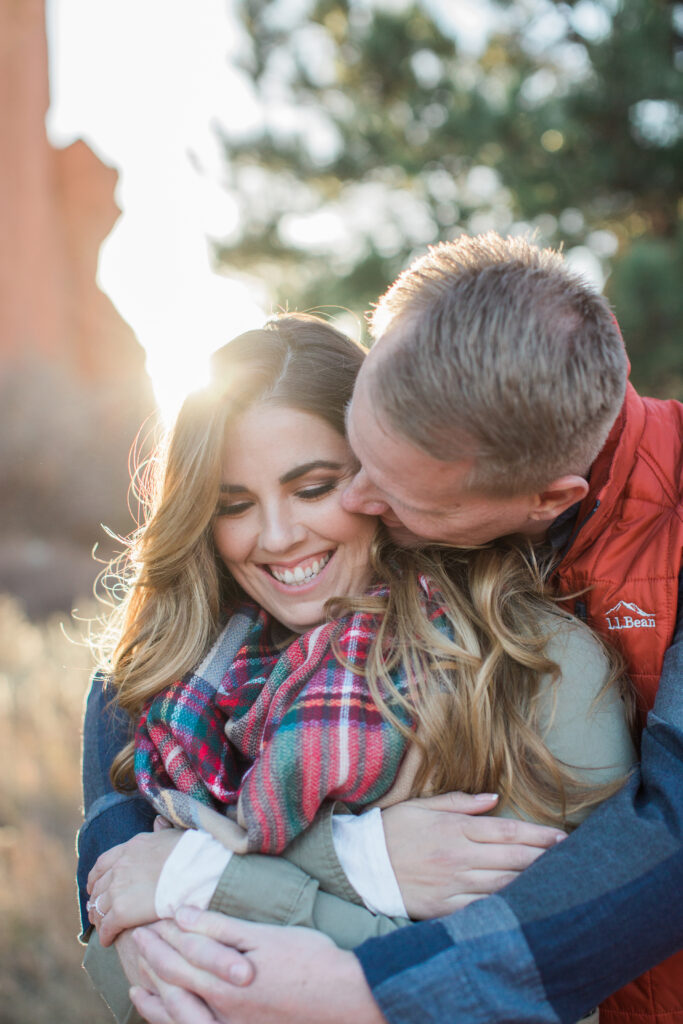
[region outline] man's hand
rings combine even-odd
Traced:
[[[561,830],[512,819],[488,816],[498,803],[496,794],[471,796],[463,793],[449,793],[439,796],[406,801],[383,810],[382,817],[388,851],[409,916],[414,919],[427,919],[446,915],[507,885],[549,848],[567,836]]]
[[[135,985],[147,984],[148,979],[142,972],[140,966],[140,955],[138,947],[133,938],[134,933],[133,929],[126,929],[119,934],[114,941],[115,947],[124,972],[130,984]]]
[[[122,930],[157,920],[155,901],[156,886],[164,863],[183,834],[180,829],[165,829],[149,833],[142,833],[102,854],[88,876],[87,887],[89,895],[89,919],[96,929],[102,946],[109,946]]]
[[[344,1024],[386,1024],[372,996],[358,961],[351,953],[338,949],[328,937],[309,929],[253,924],[221,915],[184,908],[177,914],[178,925],[167,920],[135,933],[143,961],[155,979],[158,997],[135,987],[130,993],[137,1010],[152,1024]],[[238,960],[236,949],[247,955]],[[256,973],[249,985],[251,971]]]

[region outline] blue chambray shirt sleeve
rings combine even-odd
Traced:
[[[90,928],[85,907],[87,900],[86,884],[88,875],[100,854],[140,832],[152,830],[155,812],[147,802],[137,794],[121,794],[114,790],[108,773],[114,757],[130,738],[130,724],[127,716],[111,702],[112,695],[107,689],[107,677],[97,672],[93,678],[87,700],[83,730],[83,751],[82,770],[84,821],[78,833],[78,858],[77,879],[83,939]]]
[[[674,642],[666,656],[656,702],[643,735],[641,770],[562,844],[546,854],[501,893],[477,902],[439,921],[420,923],[363,944],[355,952],[384,1015],[391,1024],[515,1022],[519,1024],[573,1023],[610,993],[683,947],[683,633],[681,622],[683,605],[679,598],[679,622]]]

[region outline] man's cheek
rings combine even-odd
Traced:
[[[390,535],[395,544],[400,547],[411,548],[418,548],[429,544],[431,539],[420,536],[412,532],[402,524],[392,525],[387,524],[387,528]]]

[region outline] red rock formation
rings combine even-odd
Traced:
[[[95,283],[98,249],[120,214],[113,197],[118,174],[99,160],[82,140],[63,150],[55,150],[46,139],[45,116],[50,102],[43,0],[0,0],[0,364],[4,370],[18,360],[46,359],[89,381],[115,380],[146,389],[143,352],[130,329]]]
[[[98,567],[88,554],[94,543],[103,541],[101,522],[126,534],[133,527],[126,505],[129,447],[141,421],[153,408],[150,384],[144,370],[144,353],[131,330],[95,283],[99,247],[120,214],[113,197],[118,174],[103,164],[81,140],[60,151],[50,145],[44,128],[49,96],[44,0],[0,0],[0,587],[19,595],[33,615],[70,607],[73,599],[89,591]]]

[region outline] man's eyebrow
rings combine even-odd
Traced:
[[[345,464],[336,461],[320,460],[315,460],[293,468],[279,478],[279,484],[286,484],[314,470],[319,469],[341,470]]]

